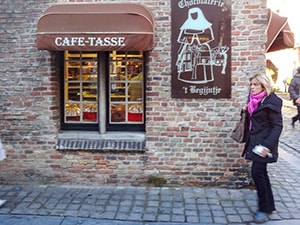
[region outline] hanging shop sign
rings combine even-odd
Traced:
[[[84,37],[80,36],[82,37],[56,37],[54,40],[54,44],[57,46],[66,46],[70,47],[79,46],[125,46],[125,38],[123,37],[89,37],[91,36]]]
[[[231,8],[230,1],[224,0],[171,0],[172,8],[172,50],[171,54],[172,60],[172,98],[231,98]]]

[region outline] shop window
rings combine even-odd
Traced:
[[[144,131],[144,57],[142,52],[119,52],[115,51],[106,53],[101,52],[86,52],[64,51],[64,81],[63,92],[64,100],[63,104],[62,129],[69,130],[88,130],[111,131]]]
[[[109,99],[110,115],[109,120],[111,124],[136,123],[143,123],[143,66],[142,55],[133,53],[129,54],[117,52],[111,52],[110,55],[110,72],[109,79],[110,95]]]
[[[98,60],[97,53],[89,53],[83,54],[79,52],[65,52],[65,67],[64,78],[65,96],[64,119],[64,123],[97,123],[98,121],[98,77]]]

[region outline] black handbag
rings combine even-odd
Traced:
[[[248,133],[249,127],[246,118],[246,112],[243,110],[241,110],[240,119],[239,121],[234,128],[230,133],[230,137],[235,141],[239,143],[245,143]]]

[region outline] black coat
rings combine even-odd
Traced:
[[[290,83],[288,91],[290,95],[290,97],[293,101],[296,106],[295,100],[297,100],[300,96],[300,73],[296,73],[291,81],[291,83]]]
[[[243,153],[246,159],[265,163],[269,163],[276,162],[278,158],[278,146],[279,138],[281,134],[283,128],[282,115],[281,108],[282,110],[282,100],[276,94],[272,93],[263,100],[259,105],[257,109],[253,113],[251,117],[247,111],[247,120],[252,122],[251,131],[250,129],[247,137]],[[272,158],[268,157],[264,158],[252,152],[252,150],[255,146],[260,144],[271,150],[273,156]]]

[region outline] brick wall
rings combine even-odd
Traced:
[[[232,99],[171,99],[171,45],[170,41],[171,31],[171,10],[170,1],[152,0],[129,1],[125,0],[112,1],[104,0],[97,2],[137,2],[143,4],[151,10],[155,19],[155,46],[149,57],[147,78],[146,153],[130,152],[112,152],[56,151],[55,146],[59,129],[59,85],[60,81],[56,71],[55,60],[56,55],[47,51],[38,51],[35,44],[36,25],[39,18],[50,5],[69,1],[31,0],[4,0],[0,9],[0,45],[1,49],[0,58],[0,124],[1,136],[9,155],[8,159],[0,163],[0,175],[1,183],[55,183],[59,182],[78,183],[93,183],[127,185],[143,185],[150,176],[164,178],[168,185],[213,185],[239,187],[249,184],[248,165],[240,156],[242,145],[237,145],[227,136],[238,117],[238,108],[244,103],[247,93],[248,77],[257,72],[265,72],[265,58],[264,51],[266,20],[266,0],[256,0],[248,1],[232,0]]]

